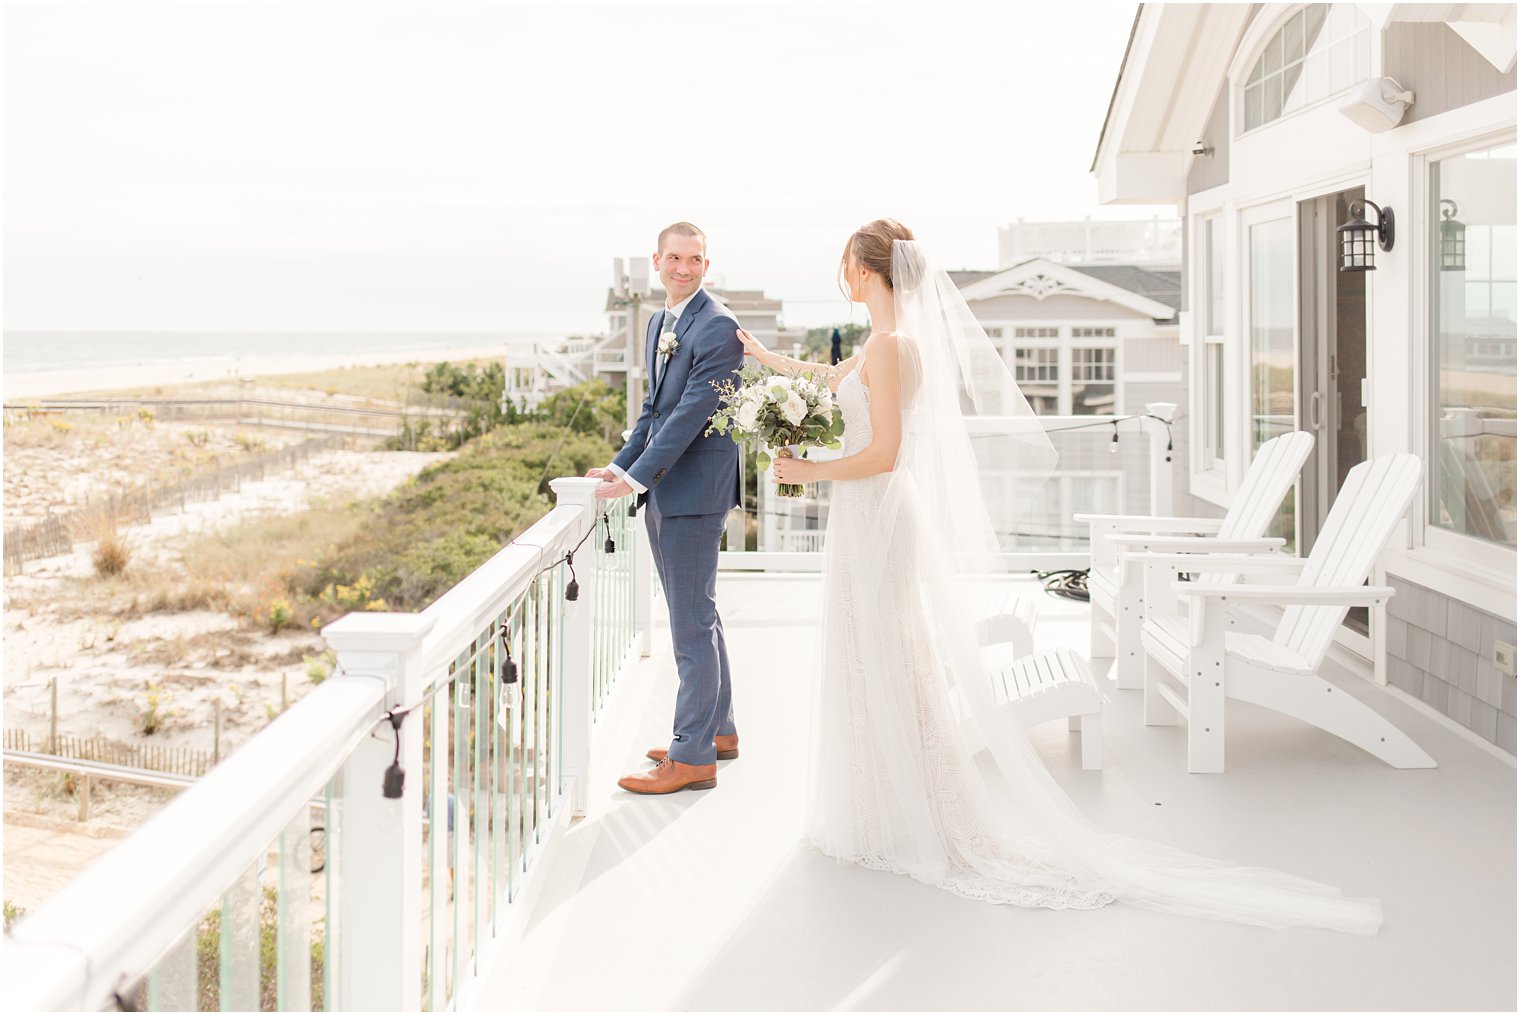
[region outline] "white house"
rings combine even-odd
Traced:
[[[1407,523],[1381,558],[1375,580],[1396,587],[1385,631],[1369,630],[1366,615],[1349,617],[1339,646],[1371,679],[1392,685],[1512,754],[1516,746],[1516,512],[1515,507],[1516,165],[1515,4],[1323,5],[1142,4],[1092,164],[1105,203],[1176,203],[1185,223],[1181,340],[1186,353],[1188,447],[1186,490],[1203,501],[1226,505],[1257,445],[1287,428],[1313,431],[1317,445],[1276,533],[1309,547],[1347,470],[1372,455],[1413,451],[1425,462],[1425,482]],[[1341,242],[1359,220],[1382,225],[1364,265],[1342,257]]]

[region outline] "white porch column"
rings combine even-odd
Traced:
[[[338,878],[335,927],[328,927],[328,954],[335,963],[334,997],[327,1002],[331,1010],[416,1011],[421,1003],[422,718],[420,710],[403,721],[400,731],[400,762],[407,778],[401,799],[386,799],[382,792],[384,774],[397,750],[390,724],[382,720],[370,737],[362,741],[339,771],[336,796],[328,813],[329,842],[335,843]],[[410,707],[420,702],[423,682],[421,642],[434,622],[417,614],[351,613],[323,630],[323,636],[336,653],[338,679],[377,679],[387,684],[386,706]]]
[[[1169,438],[1168,425],[1148,416],[1141,418],[1142,428],[1150,441],[1150,511],[1153,516],[1171,516],[1173,512],[1173,488],[1172,463],[1167,460],[1171,453],[1167,449]]]
[[[563,603],[564,615],[562,668],[564,684],[561,689],[562,771],[575,780],[571,792],[571,814],[580,817],[586,810],[592,716],[591,682],[594,644],[594,616],[597,543],[595,534],[584,545],[574,567],[579,590],[577,600]],[[593,493],[601,481],[587,478],[559,478],[549,482],[558,505],[584,508],[581,532],[596,523],[600,506]]]

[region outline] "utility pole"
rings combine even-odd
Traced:
[[[649,264],[641,258],[626,259],[614,257],[613,262],[612,302],[614,306],[624,308],[627,314],[627,329],[625,359],[627,425],[630,429],[637,421],[642,401],[641,382],[643,371],[643,344],[639,324],[640,309],[649,292]]]

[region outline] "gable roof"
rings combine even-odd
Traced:
[[[1174,311],[1182,309],[1181,273],[1180,269],[1162,268],[1151,268],[1123,264],[1095,265],[1071,265],[1074,269],[1109,283],[1150,298],[1171,307]]]
[[[1256,12],[1256,5],[1217,3],[1149,3],[1140,5],[1098,142],[1091,169],[1099,180],[1099,203],[1163,203],[1183,198],[1187,171],[1193,159],[1192,150],[1208,120],[1242,34]]]
[[[1180,307],[1180,271],[1142,268],[1134,265],[1064,265],[1046,258],[1036,257],[996,272],[963,271],[950,273],[968,302],[1008,295],[1029,296],[1039,300],[1055,295],[1074,296],[1113,304],[1159,321],[1174,320]]]

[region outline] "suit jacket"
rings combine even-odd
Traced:
[[[676,324],[678,348],[661,369],[658,379],[651,383],[636,425],[614,463],[647,489],[662,515],[720,514],[742,503],[738,447],[727,434],[703,435],[720,399],[711,382],[734,378],[744,359],[743,345],[737,337],[738,323],[731,312],[703,290],[695,295]],[[662,314],[651,320],[646,338],[645,359],[648,377],[654,378]]]

